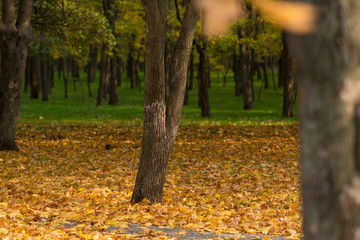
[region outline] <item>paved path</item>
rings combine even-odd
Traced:
[[[181,228],[168,228],[153,226],[146,227],[142,225],[130,223],[127,228],[123,229],[112,227],[108,228],[105,232],[117,232],[121,229],[121,233],[115,233],[118,234],[127,234],[139,237],[139,239],[143,237],[151,237],[156,238],[156,236],[164,236],[172,238],[179,240],[214,239],[239,240],[239,239],[244,240],[289,240],[300,239],[302,238],[280,237],[276,237],[263,235],[241,234],[236,235],[229,233],[215,234],[208,232],[203,232],[197,231]],[[73,222],[70,224],[62,224],[64,228],[69,229],[73,228],[81,223]]]

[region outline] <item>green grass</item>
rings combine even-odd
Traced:
[[[88,95],[86,79],[86,74],[81,74],[83,89],[81,90],[77,81],[75,91],[72,79],[70,79],[69,86],[69,95],[68,99],[64,99],[64,84],[62,80],[55,79],[55,86],[52,90],[51,98],[50,102],[43,102],[40,94],[39,99],[30,99],[30,95],[27,91],[23,93],[22,103],[19,122],[24,123],[54,124],[57,123],[91,123],[95,124],[112,122],[123,123],[132,123],[141,124],[143,111],[143,92],[138,89],[130,89],[129,84],[124,77],[124,85],[118,89],[119,104],[115,106],[108,105],[108,99],[103,101],[103,106],[97,107],[96,100],[98,83],[94,82],[91,86],[93,95],[92,99]],[[212,77],[212,86],[209,91],[211,114],[211,119],[205,119],[201,117],[201,110],[197,104],[197,81],[193,80],[195,88],[189,92],[189,105],[183,107],[182,123],[205,124],[213,123],[226,124],[261,124],[278,123],[282,124],[293,123],[297,121],[296,114],[294,118],[285,118],[281,116],[282,110],[282,89],[275,91],[272,88],[272,84],[270,84],[271,89],[261,90],[261,98],[259,102],[258,98],[261,82],[256,80],[254,84],[255,96],[254,110],[243,111],[243,101],[242,97],[235,97],[234,82],[232,75],[228,77],[226,88],[222,87],[222,82],[218,83],[215,74]],[[145,87],[142,82],[142,89]]]

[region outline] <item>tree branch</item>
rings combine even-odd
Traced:
[[[175,1],[176,13],[177,18],[180,23],[181,24],[182,24],[182,20],[181,19],[179,10],[178,1],[177,0],[173,0]]]

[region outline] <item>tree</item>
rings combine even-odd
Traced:
[[[360,2],[356,0],[316,0],[311,2],[318,5],[323,14],[319,15],[317,30],[312,34],[304,36],[292,36],[291,41],[296,59],[300,88],[300,124],[303,196],[304,230],[304,239],[360,239],[359,205],[360,187],[360,107],[359,93],[360,89],[359,60],[360,42],[359,26],[360,22]]]
[[[15,142],[15,131],[19,114],[21,99],[21,92],[23,79],[25,71],[31,27],[31,16],[33,5],[33,0],[22,0],[18,1],[12,0],[2,0],[2,23],[0,27],[1,68],[0,85],[0,150],[19,150]]]
[[[166,37],[166,18],[168,10],[168,1],[164,0],[159,0],[153,1],[143,0],[142,2],[146,15],[146,52],[145,59],[146,63],[144,109],[143,140],[139,166],[131,202],[139,202],[146,198],[152,202],[161,202],[166,170],[169,156],[175,139],[180,121],[186,85],[187,68],[196,26],[198,19],[198,11],[194,6],[194,0],[188,0],[186,4],[186,8],[181,27],[179,37],[176,43],[172,63],[172,77],[170,81],[170,92],[168,101],[166,101],[165,92],[165,72],[164,61]]]
[[[282,65],[283,73],[281,77],[283,77],[282,83],[283,82],[284,83],[283,100],[283,110],[282,115],[286,117],[293,117],[293,111],[295,88],[295,64],[293,58],[292,53],[288,46],[288,42],[285,33],[283,35],[283,42]]]

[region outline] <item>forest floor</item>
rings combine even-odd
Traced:
[[[30,124],[22,123],[18,126],[17,142],[21,152],[0,152],[0,239],[22,239],[29,237],[36,239],[130,239],[134,238],[149,239],[204,239],[209,238],[236,239],[286,239],[278,236],[288,236],[290,240],[301,236],[301,204],[299,174],[299,161],[297,124],[268,124],[254,126],[209,124],[205,126],[186,124],[181,126],[169,163],[162,204],[150,204],[146,200],[139,204],[129,204],[135,179],[140,152],[142,131],[140,125],[111,124]]]

